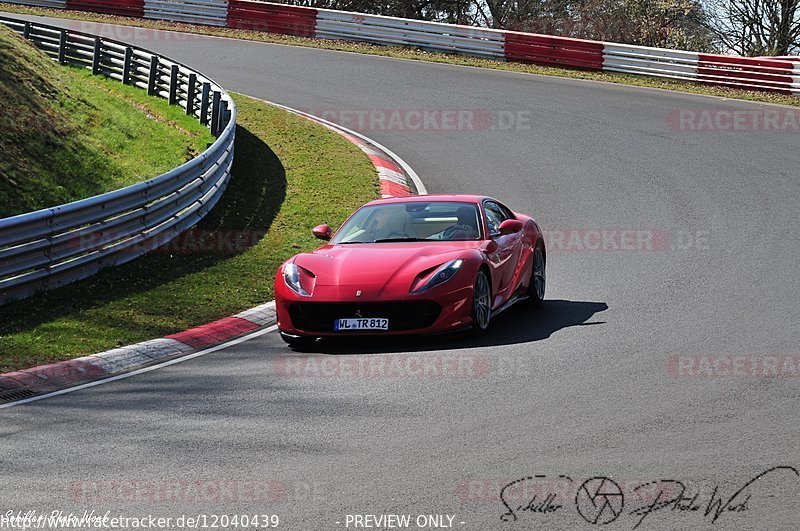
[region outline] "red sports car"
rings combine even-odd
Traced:
[[[432,334],[471,328],[480,332],[487,329],[491,318],[518,301],[528,300],[537,305],[544,299],[546,253],[541,229],[533,218],[512,211],[497,200],[487,197],[463,195],[430,195],[377,200],[360,207],[333,236],[330,226],[321,225],[312,229],[316,238],[331,241],[314,252],[298,254],[281,265],[275,280],[275,296],[279,328],[282,338],[291,345],[303,345],[325,336],[363,335]]]

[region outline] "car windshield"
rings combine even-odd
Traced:
[[[414,201],[403,203],[391,203],[365,206],[358,210],[340,229],[332,241],[335,244],[398,242],[413,241],[467,241],[480,239],[481,229],[479,210],[477,204],[465,202]]]

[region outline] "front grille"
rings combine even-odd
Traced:
[[[432,325],[441,314],[441,306],[433,301],[412,301],[408,302],[370,303],[296,303],[289,307],[289,312],[292,322],[297,329],[309,331],[333,331],[335,319],[359,317],[357,310],[363,318],[377,317],[389,319],[389,330],[409,330],[426,328]]]

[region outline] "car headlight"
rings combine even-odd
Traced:
[[[312,295],[302,287],[300,279],[300,270],[295,263],[291,262],[284,265],[283,270],[283,278],[286,285],[292,290],[302,296],[308,297]]]
[[[412,287],[411,293],[418,293],[433,288],[446,282],[455,276],[463,264],[463,259],[455,259],[444,264],[437,269],[430,275],[424,277],[418,280],[415,287]]]

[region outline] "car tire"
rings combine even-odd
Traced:
[[[543,246],[540,241],[536,247],[533,254],[533,264],[531,273],[531,277],[528,288],[528,294],[530,303],[535,306],[541,305],[544,300],[546,288],[546,258]]]
[[[316,340],[316,337],[294,335],[290,334],[280,331],[280,335],[283,341],[287,343],[290,347],[300,349],[307,348],[314,344]]]
[[[485,271],[479,270],[474,284],[472,310],[472,331],[479,333],[483,333],[488,329],[491,318],[491,304],[492,300],[491,289],[491,284]]]

